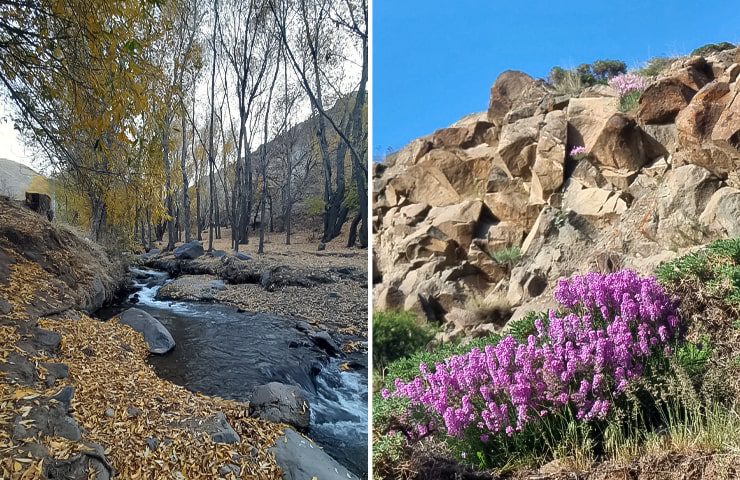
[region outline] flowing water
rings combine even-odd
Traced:
[[[103,313],[106,317],[132,306],[145,310],[159,320],[171,333],[176,343],[175,349],[166,355],[150,357],[150,362],[160,376],[195,391],[247,402],[254,387],[273,381],[300,386],[306,393],[311,405],[311,424],[307,434],[337,460],[351,471],[363,477],[367,476],[368,392],[367,377],[367,355],[359,354],[348,359],[328,359],[307,342],[305,334],[295,328],[295,320],[267,314],[241,312],[232,307],[218,304],[186,301],[163,301],[156,298],[158,289],[170,279],[166,273],[149,270],[132,269],[135,291],[120,305]],[[355,369],[342,371],[340,364],[349,360]]]

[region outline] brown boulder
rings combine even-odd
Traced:
[[[517,121],[513,123],[504,125],[500,133],[497,151],[499,157],[507,167],[513,176],[529,178],[530,173],[530,169],[535,160],[538,139],[541,127],[544,125],[544,115],[539,115],[534,117],[526,118]]]
[[[474,197],[478,196],[480,185],[487,179],[490,163],[484,158],[469,158],[463,150],[442,150],[436,149],[431,151],[419,160],[418,166],[442,173],[451,186],[461,198]],[[420,195],[411,195],[411,200],[415,203],[421,203],[425,199]],[[433,205],[433,202],[425,202]]]
[[[587,157],[578,161],[570,176],[571,179],[575,180],[580,184],[588,188],[602,188],[609,189],[610,185],[602,174],[602,170],[592,163]]]
[[[469,159],[463,150],[434,149],[430,151],[417,161],[417,164],[405,169],[388,181],[383,191],[385,207],[404,205],[408,203],[423,203],[433,206],[441,206],[459,203],[464,198],[477,197],[487,178],[490,165],[485,158]]]
[[[611,116],[604,124],[589,152],[591,156],[597,164],[618,169],[638,170],[648,161],[643,143],[643,133],[633,118],[620,113]]]
[[[711,133],[711,137],[712,143],[727,154],[740,159],[740,82],[736,81],[725,108],[720,115]],[[740,161],[737,165],[740,166]]]
[[[600,188],[587,188],[574,179],[570,179],[563,198],[563,208],[566,210],[571,210],[582,216],[593,217],[597,218],[622,214],[627,208],[626,202],[620,197],[619,192]]]
[[[431,257],[439,257],[450,265],[464,259],[467,255],[464,249],[455,241],[439,229],[430,225],[427,225],[414,231],[403,239],[397,238],[391,241],[400,243],[400,248],[404,253],[406,262],[412,263],[418,260],[425,264]]]
[[[534,80],[533,78],[522,72],[509,70],[502,73],[495,81],[491,89],[488,112],[488,120],[496,126],[502,126],[504,118],[509,111],[522,107],[528,104],[537,104],[539,101],[547,92],[542,82]]]
[[[486,251],[492,252],[513,246],[517,246],[521,244],[524,236],[527,232],[526,228],[521,224],[514,222],[503,221],[489,227],[486,237]]]
[[[488,130],[493,127],[493,124],[486,122],[479,121],[461,126],[456,126],[437,130],[432,135],[431,139],[433,148],[459,148],[466,149],[485,142]]]
[[[663,124],[665,125],[646,124],[641,127],[645,135],[650,138],[647,143],[651,141],[656,142],[661,145],[667,154],[673,154],[678,149],[678,138],[677,129],[675,123]],[[649,155],[649,159],[653,157],[653,155]]]
[[[708,227],[710,233],[717,238],[733,238],[740,237],[740,190],[732,187],[723,187],[716,191],[709,200],[703,212],[699,218],[700,222]]]
[[[389,167],[398,166],[407,166],[414,165],[416,161],[429,151],[432,147],[432,142],[427,138],[422,138],[414,140],[400,150],[390,154],[385,159],[383,164]]]
[[[647,124],[663,124],[672,122],[680,110],[687,106],[697,90],[692,89],[675,77],[660,80],[648,86],[640,97],[637,115],[640,120]]]
[[[532,179],[531,202],[536,203],[545,203],[550,194],[560,188],[563,182],[563,175],[567,134],[567,121],[565,112],[558,110],[546,114],[545,124],[542,128],[537,145],[535,161],[532,170]]]
[[[700,90],[694,97],[688,106],[681,111],[676,119],[679,145],[683,148],[676,157],[676,164],[696,164],[705,168],[724,179],[740,168],[740,154],[736,148],[737,137],[733,135],[733,129],[737,132],[737,105],[736,95],[725,82],[713,81]]]
[[[685,147],[699,147],[711,134],[714,127],[726,106],[730,96],[729,84],[715,81],[708,84],[699,91],[692,99],[688,106],[681,111],[676,118],[676,125],[680,144]]]
[[[705,239],[704,229],[699,220],[713,194],[719,188],[720,180],[704,168],[696,165],[686,165],[669,171],[660,185],[656,196],[657,200],[657,207],[653,217],[657,224],[655,231],[656,241],[665,248],[678,248],[687,247],[703,243]]]
[[[612,97],[601,97],[597,98],[577,98],[571,99],[567,109],[568,131],[568,145],[583,145],[588,151],[592,148],[606,124],[612,116],[618,112],[619,99]]]
[[[483,213],[483,203],[478,200],[468,200],[459,204],[442,207],[435,207],[431,209],[427,215],[427,219],[433,227],[437,228],[447,236],[463,248],[467,249],[474,236],[476,227]]]
[[[528,227],[532,224],[539,212],[540,206],[529,204],[529,199],[530,195],[529,190],[521,178],[514,178],[504,189],[491,193],[486,194],[484,201],[495,217],[499,220],[513,222]]]
[[[478,268],[486,276],[486,280],[491,283],[495,283],[504,278],[507,274],[506,266],[500,264],[494,261],[487,250],[485,250],[480,246],[478,241],[474,241],[471,245],[469,250],[467,259],[470,264]]]

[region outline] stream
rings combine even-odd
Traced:
[[[153,355],[148,358],[159,376],[196,392],[241,401],[248,401],[254,387],[274,381],[299,386],[304,390],[311,406],[310,429],[305,433],[341,464],[362,478],[367,478],[368,396],[367,373],[367,355],[363,353],[351,354],[346,358],[328,358],[307,340],[305,333],[296,328],[296,320],[268,314],[243,312],[232,307],[215,303],[157,300],[157,292],[170,278],[165,272],[131,268],[134,291],[118,304],[98,312],[99,317],[107,319],[128,308],[135,307],[146,311],[159,320],[171,333],[177,346],[164,356]],[[345,372],[339,366],[347,361],[353,366]]]

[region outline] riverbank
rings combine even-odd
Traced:
[[[255,386],[273,381],[298,386],[307,394],[311,408],[311,428],[305,433],[346,467],[362,476],[366,475],[367,429],[367,280],[366,251],[327,245],[326,250],[318,251],[315,244],[306,241],[288,246],[267,244],[269,253],[256,255],[251,244],[238,255],[215,248],[213,252],[201,252],[196,246],[190,254],[153,252],[141,257],[141,269],[132,270],[133,288],[122,308],[134,306],[145,309],[164,324],[175,338],[178,348],[170,354],[152,360],[160,375],[195,391],[248,402]],[[166,272],[168,279],[146,269]]]
[[[321,478],[334,475],[336,467],[320,449],[282,424],[249,417],[248,404],[196,394],[159,377],[148,361],[151,357],[141,335],[116,321],[102,322],[87,315],[113,298],[123,276],[123,262],[112,262],[104,250],[71,229],[49,221],[17,204],[0,198],[0,415],[0,478],[17,479],[40,478],[96,479],[119,478],[257,478],[261,479],[300,478],[307,467]]]

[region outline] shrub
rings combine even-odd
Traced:
[[[711,349],[709,345],[709,340],[706,336],[701,342],[687,342],[679,347],[676,352],[676,358],[683,369],[690,377],[695,378],[704,373],[711,355]]]
[[[567,95],[576,95],[589,85],[585,85],[580,75],[575,70],[566,70],[560,67],[554,67],[551,71],[548,78],[549,83],[553,86],[558,94]]]
[[[647,61],[642,68],[638,69],[636,73],[644,77],[655,77],[667,69],[676,59],[675,57],[654,57]]]
[[[489,345],[496,345],[502,336],[496,334],[487,337],[475,339],[470,342],[465,344],[455,343],[446,343],[429,350],[419,350],[405,357],[397,359],[387,365],[385,373],[387,378],[392,380],[398,378],[404,381],[408,381],[419,375],[419,365],[423,363],[430,366],[432,370],[437,363],[444,362],[447,358],[465,353],[469,351],[473,348],[484,348]]]
[[[606,84],[609,79],[615,76],[626,72],[626,64],[618,60],[598,60],[590,64],[586,63],[582,64],[575,68],[569,70],[558,66],[552,68],[547,79],[555,88],[560,94],[576,94],[583,90],[584,88],[598,84]]]
[[[426,346],[434,338],[434,332],[432,328],[420,324],[412,313],[404,311],[382,311],[373,313],[373,361],[375,366],[380,369],[388,363],[408,355]]]
[[[735,48],[737,46],[729,42],[720,42],[718,43],[712,43],[701,46],[691,52],[691,55],[706,56],[712,53],[718,52]]]
[[[605,83],[613,77],[626,73],[627,69],[625,62],[617,60],[597,60],[591,65],[591,70],[598,83]]]
[[[306,205],[308,214],[314,216],[322,215],[325,211],[326,204],[323,199],[319,196],[310,196],[306,201]]]
[[[559,312],[550,311],[547,317],[532,317],[535,331],[522,344],[509,334],[495,344],[450,357],[431,368],[424,364],[419,365],[420,375],[407,382],[397,378],[394,392],[384,391],[383,396],[407,399],[416,415],[425,414],[425,419],[416,424],[415,435],[422,436],[436,429],[449,438],[463,441],[467,445],[491,443],[492,449],[481,448],[478,461],[487,465],[487,455],[499,455],[502,443],[529,441],[527,436],[516,439],[523,432],[529,432],[544,421],[567,425],[571,420],[586,421],[604,419],[609,412],[615,399],[623,395],[632,380],[640,378],[650,358],[663,355],[682,334],[675,301],[668,297],[653,277],[641,277],[630,271],[621,271],[607,275],[592,273],[559,281],[554,295],[560,306]]]

